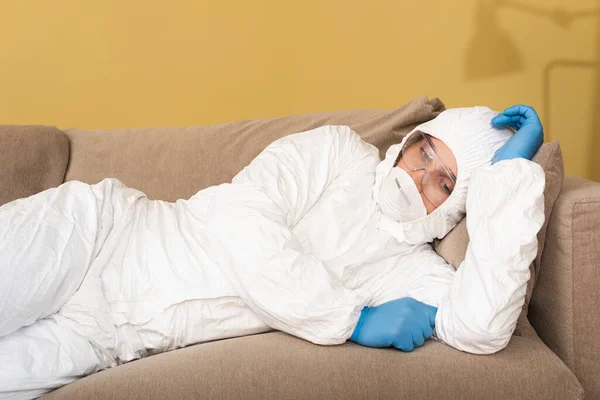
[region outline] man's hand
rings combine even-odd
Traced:
[[[426,340],[432,336],[435,325],[435,317],[438,309],[411,298],[402,298],[388,302],[376,307],[365,307],[362,312],[353,334],[350,340],[367,347],[394,347],[406,352],[410,352],[416,347],[422,346]]]
[[[496,152],[493,158],[493,163],[503,160],[517,158],[523,158],[531,160],[544,141],[543,127],[536,112],[532,107],[524,105],[516,105],[506,109],[503,113],[496,116],[491,121],[494,126],[509,126],[517,131],[507,142],[507,143]]]

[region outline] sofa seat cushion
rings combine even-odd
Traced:
[[[506,349],[493,355],[479,356],[460,352],[438,342],[430,340],[422,347],[408,354],[392,349],[369,349],[350,342],[340,346],[318,346],[280,332],[262,334],[200,344],[139,360],[94,374],[46,395],[44,400],[65,399],[279,399],[438,399],[442,398],[455,399],[583,399],[583,390],[572,372],[540,340],[514,336]]]

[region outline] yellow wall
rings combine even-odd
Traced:
[[[542,11],[562,8],[568,11],[600,10],[600,0],[520,0],[526,8],[494,7],[509,0],[350,1],[346,0],[307,0],[291,2],[282,0],[224,1],[177,0],[165,1],[1,0],[0,5],[0,123],[51,124],[60,127],[101,128],[196,125],[327,110],[359,108],[395,108],[418,94],[440,97],[448,107],[486,105],[499,110],[518,102],[534,105],[545,121],[552,115],[546,138],[561,140],[568,173],[600,180],[600,169],[591,157],[600,151],[599,134],[600,68],[556,68],[544,85],[544,70],[554,59],[593,60],[600,57],[600,16],[582,16],[566,27]],[[489,66],[503,66],[505,73],[484,74]],[[548,110],[544,106],[544,93],[549,92]]]

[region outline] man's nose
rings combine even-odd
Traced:
[[[407,171],[413,180],[420,194],[421,192],[422,194],[422,182],[426,172],[426,168],[422,168],[420,169]]]

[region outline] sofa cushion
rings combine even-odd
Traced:
[[[203,188],[229,181],[270,143],[279,138],[289,134],[308,130],[324,125],[348,125],[361,135],[363,139],[378,147],[382,156],[390,145],[397,142],[418,124],[434,118],[445,108],[439,99],[428,100],[424,95],[395,110],[358,110],[326,112],[269,119],[263,119],[193,127],[102,130],[65,129],[71,143],[71,157],[66,179],[94,183],[108,177],[118,178],[126,185],[143,191],[150,198],[171,201],[181,198],[188,198]]]
[[[0,148],[3,154],[0,158],[0,171],[2,171],[2,177],[0,181],[0,205],[4,204],[19,198],[27,197],[44,190],[60,185],[64,178],[69,156],[69,145],[68,140],[64,133],[54,127],[46,126],[40,126],[0,125]]]
[[[583,390],[571,371],[538,339],[513,337],[507,348],[495,355],[477,356],[457,351],[441,343],[429,340],[423,347],[408,354],[394,349],[370,349],[350,343],[338,346],[318,346],[280,332],[264,334],[206,343],[136,361],[86,377],[45,396],[44,400],[65,399],[291,399],[500,399],[583,399]]]
[[[541,259],[544,248],[548,222],[556,200],[560,193],[564,176],[562,153],[559,142],[555,141],[543,145],[535,155],[533,161],[541,165],[545,172],[546,184],[544,191],[544,207],[545,221],[537,236],[538,240],[538,252],[536,258],[530,267],[530,279],[527,286],[526,298],[514,334],[521,336],[533,336],[535,332],[527,320],[527,313],[531,297],[540,272]],[[436,251],[450,264],[457,269],[464,260],[469,240],[466,224],[467,215],[443,240],[436,240],[434,243]]]

